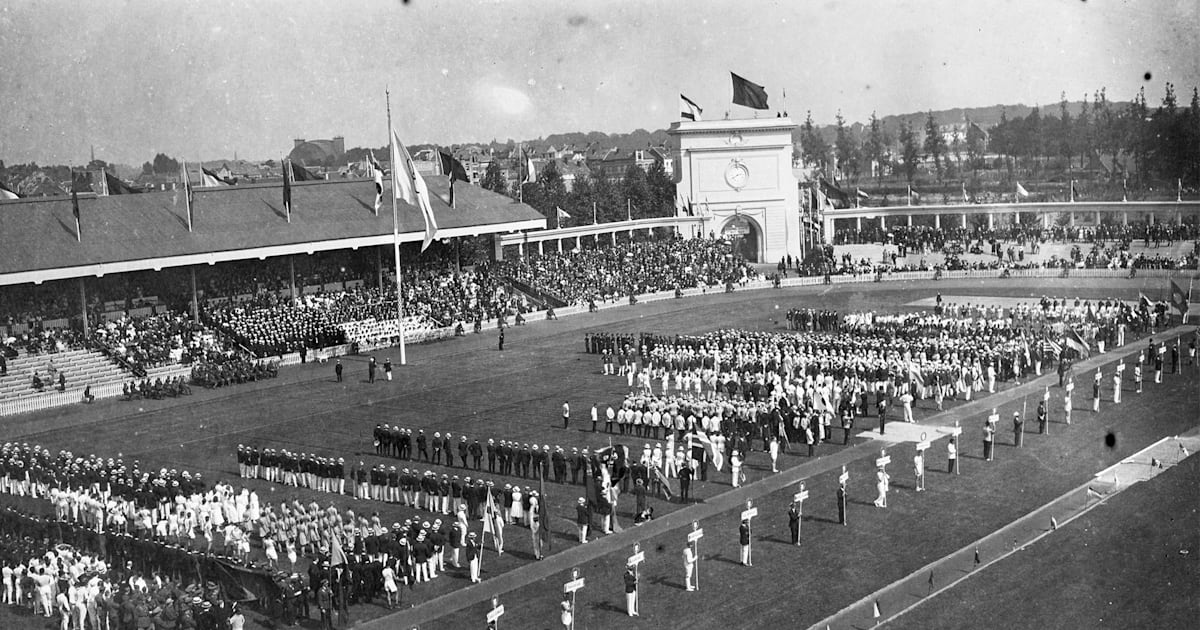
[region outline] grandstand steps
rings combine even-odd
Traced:
[[[29,396],[35,396],[57,391],[57,377],[50,374],[51,365],[65,376],[69,391],[78,389],[81,393],[86,384],[94,386],[124,380],[129,374],[103,354],[95,350],[77,349],[59,353],[32,355],[23,354],[9,361],[8,375],[0,378],[0,401]],[[35,392],[32,387],[32,378],[36,371],[45,381],[44,393]]]
[[[1034,254],[1026,246],[1024,262],[1043,262],[1056,258],[1060,260],[1070,258],[1072,247],[1078,246],[1084,256],[1093,249],[1091,243],[1059,243],[1049,242],[1041,245],[1038,253]],[[864,258],[873,263],[884,262],[883,251],[894,252],[898,251],[896,245],[875,244],[852,244],[835,246],[835,258],[840,264],[842,255],[850,254],[856,263]],[[1136,241],[1129,246],[1128,255],[1135,257],[1141,254],[1149,258],[1161,257],[1178,259],[1192,252],[1196,241],[1181,241],[1170,246],[1152,247],[1145,247],[1141,241]],[[932,250],[927,253],[915,252],[910,250],[907,256],[896,258],[896,264],[918,266],[923,259],[929,266],[941,264],[946,256],[939,250]],[[971,263],[977,262],[990,263],[996,261],[996,257],[989,253],[977,254],[964,253],[959,259]],[[1017,251],[1016,242],[1005,241],[1002,246],[1005,253],[1010,245]]]

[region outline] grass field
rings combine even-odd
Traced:
[[[1033,286],[991,280],[804,288],[704,297],[639,305],[508,330],[505,352],[496,351],[494,336],[471,336],[409,349],[409,366],[398,369],[396,382],[366,384],[364,359],[348,359],[346,383],[335,383],[331,366],[308,365],[284,370],[280,379],[233,389],[200,392],[190,399],[131,403],[109,402],[7,419],[0,426],[0,438],[141,461],[143,468],[182,468],[238,483],[234,451],[239,443],[378,462],[371,446],[371,429],[378,422],[468,436],[582,448],[608,445],[609,435],[592,433],[584,420],[591,403],[618,404],[626,390],[624,378],[600,376],[597,357],[582,353],[584,332],[606,330],[694,333],[725,327],[780,329],[786,309],[798,306],[852,310],[898,310],[902,304],[938,292],[1036,298],[1042,294],[1135,298],[1144,281],[1045,281]],[[793,453],[780,458],[785,467],[821,468],[833,457],[852,457],[851,527],[833,526],[835,472],[819,473],[807,481],[813,496],[805,507],[805,545],[799,549],[785,545],[788,489],[755,500],[762,513],[755,529],[755,567],[737,566],[736,509],[704,519],[700,593],[683,593],[680,554],[684,529],[645,540],[642,617],[624,618],[619,566],[627,553],[611,554],[579,567],[590,582],[580,594],[576,627],[796,627],[812,623],[902,575],[1007,523],[1145,444],[1196,424],[1198,404],[1194,378],[1167,377],[1167,382],[1098,415],[1077,412],[1074,426],[1054,425],[1052,437],[1028,435],[1021,451],[1004,447],[1011,434],[1001,433],[998,462],[979,462],[981,418],[964,417],[963,474],[954,478],[932,470],[944,468],[944,440],[929,453],[928,493],[911,493],[911,446],[893,448],[893,497],[887,511],[870,507],[873,446],[819,447],[817,461]],[[561,575],[506,593],[504,627],[553,627],[567,566]],[[431,514],[249,481],[265,502],[296,497],[353,508],[356,513],[379,511],[386,523]],[[583,487],[548,485],[555,553],[573,548],[572,506]],[[527,530],[509,527],[505,556],[486,556],[484,580],[532,563]],[[405,602],[418,604],[465,587],[465,575],[455,570],[405,595]],[[450,608],[434,626],[481,627],[484,607]],[[695,487],[694,496],[714,502],[731,488],[726,474]],[[770,476],[768,457],[758,452],[748,457],[748,482]],[[564,399],[572,403],[573,428],[562,431],[559,410]],[[351,614],[358,621],[387,613],[380,606],[361,606]],[[1093,561],[1079,557],[1070,572],[1091,572]],[[484,478],[536,487],[536,482],[486,474]],[[660,519],[681,506],[654,501]],[[421,465],[437,472],[476,476],[473,471]],[[1110,432],[1117,438],[1111,447],[1104,441]],[[640,439],[623,441],[640,449]],[[931,411],[918,409],[918,421]]]

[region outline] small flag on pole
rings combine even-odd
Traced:
[[[881,617],[881,612],[879,604],[877,600],[873,602],[873,618],[877,619]]]
[[[931,570],[928,577],[928,585],[931,591],[935,584],[934,577],[934,572]]]
[[[534,162],[528,151],[524,151],[524,156],[526,172],[526,176],[522,183],[529,184],[536,183],[537,179],[536,170]]]
[[[962,198],[964,203],[969,203],[970,200],[965,183],[965,180],[962,184]]]
[[[700,121],[703,110],[693,101],[684,95],[680,93],[680,102],[681,118],[693,121]]]
[[[193,230],[193,189],[187,169],[186,161],[181,164],[181,178],[184,189],[184,196],[187,224],[189,232]]]
[[[731,72],[733,88],[733,103],[739,105],[758,110],[768,110],[768,97],[763,86],[754,83],[736,74]]]
[[[285,211],[287,222],[291,222],[292,199],[291,184],[291,164],[290,160],[282,160],[283,182],[283,204]]]
[[[201,169],[203,185],[205,187],[218,187],[227,186],[230,184],[221,178],[213,172],[202,167]]]
[[[383,169],[371,151],[369,151],[368,156],[373,179],[376,191],[376,195],[374,203],[374,212],[377,217],[381,207],[383,188]]]
[[[563,219],[569,219],[572,217],[568,213],[559,207],[556,206],[556,216],[557,226],[561,229],[561,223]]]
[[[455,181],[469,182],[469,178],[464,166],[458,159],[447,153],[438,151],[442,172],[449,177],[449,204],[452,208],[456,208],[454,186]]]
[[[1018,196],[1022,198],[1026,198],[1030,196],[1030,193],[1022,186],[1020,182],[1016,182],[1016,192]]]
[[[1076,198],[1075,191],[1074,180],[1070,180],[1070,193],[1069,202],[1075,202]]]
[[[980,551],[978,547],[976,547],[974,551],[974,564],[978,566],[981,562]]]
[[[1051,531],[1052,530],[1057,530],[1058,526],[1056,519],[1052,516],[1050,520]]]
[[[81,219],[79,203],[77,193],[73,186],[72,189],[72,209],[76,230],[77,241],[81,243]]]

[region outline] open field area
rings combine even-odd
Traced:
[[[694,506],[653,499],[656,521],[582,546],[574,540],[573,506],[584,487],[547,483],[554,554],[534,563],[527,529],[509,526],[505,555],[487,552],[481,585],[468,587],[465,571],[455,570],[403,594],[404,605],[418,605],[372,627],[480,627],[490,596],[499,594],[507,610],[502,627],[555,627],[562,586],[575,566],[588,581],[578,600],[576,627],[806,627],[918,568],[1009,523],[1159,438],[1194,428],[1200,415],[1199,372],[1167,375],[1138,397],[1127,382],[1126,400],[1092,415],[1083,387],[1077,392],[1074,424],[1052,423],[1051,436],[1036,435],[1036,422],[1027,422],[1024,448],[1014,449],[1002,422],[996,462],[981,461],[980,427],[994,404],[1003,419],[1029,399],[1029,413],[1052,375],[1014,390],[1012,384],[968,406],[955,402],[938,416],[928,402],[916,410],[917,422],[944,427],[957,419],[964,426],[962,475],[947,475],[945,471],[945,438],[935,441],[927,457],[927,493],[912,492],[912,444],[891,446],[893,489],[886,511],[872,507],[875,442],[861,435],[848,446],[820,445],[814,459],[795,448],[780,458],[784,472],[773,476],[767,456],[758,451],[747,457],[747,486],[733,490],[726,471],[693,486]],[[890,311],[935,294],[998,296],[1034,301],[1042,295],[1136,299],[1139,291],[1158,293],[1162,280],[1067,280],[1027,284],[998,280],[849,285],[709,295],[622,308],[508,329],[503,353],[490,333],[408,348],[409,367],[398,368],[395,382],[365,383],[365,357],[348,357],[345,382],[336,383],[331,364],[286,368],[278,379],[166,401],[109,402],[5,419],[0,439],[140,461],[144,469],[179,468],[238,485],[235,451],[238,443],[374,462],[400,463],[374,454],[370,431],[379,422],[486,441],[489,437],[570,448],[606,446],[611,440],[641,450],[641,439],[592,432],[586,418],[591,404],[618,405],[627,390],[624,377],[601,377],[599,357],[583,353],[583,334],[595,331],[697,333],[723,328],[782,330],[787,308]],[[993,568],[896,621],[897,625],[958,627],[972,620],[949,601],[981,613],[974,626],[1010,627],[998,591],[1029,601],[1023,626],[1059,626],[1050,588],[1016,585],[1024,571],[1037,571],[1050,585],[1051,565],[1066,575],[1112,574],[1115,567],[1137,563],[1139,575],[1171,577],[1155,568],[1164,560],[1147,544],[1117,556],[1111,546],[1148,525],[1142,508],[1155,505],[1154,523],[1174,519],[1176,538],[1150,538],[1161,547],[1194,530],[1198,467],[1192,462],[1149,484],[1160,499],[1147,503],[1139,486],[1041,543],[1057,551],[1014,556]],[[1125,627],[1155,620],[1160,600],[1140,591],[1162,587],[1151,580],[1080,582],[1072,591],[1071,604],[1084,611],[1108,587],[1124,590]],[[299,498],[380,515],[386,524],[431,513],[249,481],[265,503]],[[619,573],[635,541],[647,552],[642,571],[642,616],[636,620],[625,618]],[[707,533],[701,543],[700,592],[684,593],[680,555],[684,535],[695,519]],[[796,482],[805,479],[812,496],[805,505],[802,548],[788,546],[785,512]],[[754,567],[738,565],[737,516],[748,498],[761,510],[754,524]],[[849,527],[838,526],[833,490],[843,462],[851,474]],[[537,481],[490,474],[421,463],[418,468],[536,487]],[[351,610],[354,620],[377,619],[389,611],[368,604]],[[1196,594],[1187,588],[1170,619],[1196,609]],[[42,627],[37,624],[0,614],[0,627]],[[572,426],[564,432],[559,411],[564,400],[572,404]],[[631,499],[620,505],[620,523],[630,529]],[[1185,563],[1178,576],[1195,575],[1196,549]],[[1095,555],[1088,535],[1106,552]],[[396,350],[374,354],[398,360]],[[871,430],[870,417],[857,428]]]

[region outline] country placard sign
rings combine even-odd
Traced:
[[[758,515],[758,508],[754,507],[746,510],[741,513],[741,520],[747,520],[752,518]]]
[[[796,493],[793,498],[794,502],[801,503],[809,497],[809,493],[806,489]]]
[[[1065,388],[1066,392],[1071,392],[1075,389],[1075,385],[1073,381],[1067,384]]]
[[[962,434],[962,427],[956,426],[948,429],[948,434],[952,436],[958,436]]]
[[[839,477],[839,482],[844,483],[848,482],[849,476],[848,472],[843,472]]]
[[[885,457],[878,458],[875,462],[877,467],[883,467],[891,462],[890,456],[883,456]]]
[[[639,551],[628,558],[627,564],[632,564],[634,565],[642,563],[645,559],[645,551]]]
[[[693,543],[703,537],[704,533],[704,529],[698,529],[691,532],[687,535],[687,543]]]
[[[494,622],[501,616],[505,613],[505,607],[501,604],[491,610],[487,613],[486,620],[489,623]]]
[[[1119,373],[1125,372],[1126,366],[1124,362],[1117,364],[1116,371]]]
[[[992,423],[993,424],[998,423],[1000,419],[1000,415],[998,414],[993,414],[989,416],[988,415],[987,421],[988,423]]]
[[[932,444],[928,441],[921,441],[916,444],[916,449],[919,451],[923,451],[928,449]]]
[[[579,590],[584,587],[585,583],[585,579],[581,577],[571,581],[564,584],[564,593],[571,593]]]

